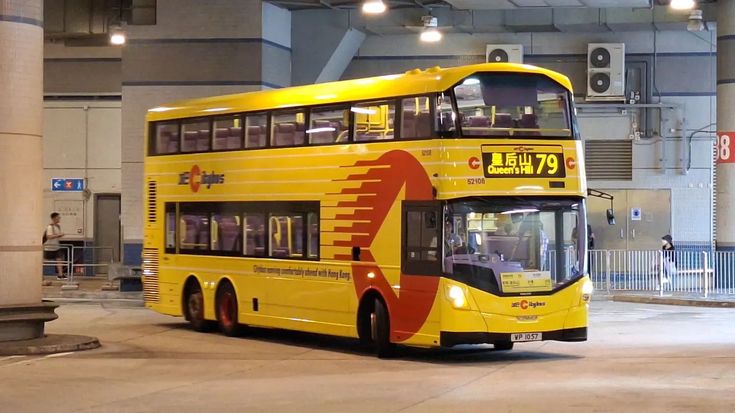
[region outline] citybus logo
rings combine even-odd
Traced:
[[[519,308],[523,310],[530,308],[544,307],[547,304],[544,302],[536,301],[520,300],[522,301],[513,302],[512,304],[512,308]]]
[[[190,171],[180,173],[179,178],[178,185],[189,185],[192,191],[197,193],[201,186],[201,185],[205,185],[208,190],[212,185],[219,184],[223,184],[225,180],[225,175],[215,173],[214,171],[210,172],[200,170],[199,165],[193,165]]]

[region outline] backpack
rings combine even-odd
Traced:
[[[45,232],[44,230],[42,240],[42,244],[45,244],[47,241],[48,239],[46,230]]]

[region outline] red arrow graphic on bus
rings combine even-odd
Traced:
[[[432,185],[424,167],[408,152],[396,150],[384,154],[374,161],[360,161],[352,166],[362,168],[369,167],[365,173],[349,175],[346,180],[362,182],[358,188],[345,188],[339,193],[357,195],[356,200],[339,202],[337,206],[354,209],[353,213],[335,216],[336,220],[353,221],[349,226],[335,227],[334,232],[351,234],[350,239],[345,241],[334,241],[334,246],[350,247],[357,246],[361,248],[361,264],[353,264],[353,275],[357,296],[361,297],[366,291],[372,288],[378,290],[385,299],[391,318],[392,340],[403,341],[409,338],[421,328],[429,315],[438,289],[439,277],[400,275],[400,294],[396,293],[375,259],[372,250],[376,236],[381,229],[392,231],[400,240],[400,231],[395,228],[383,228],[383,224],[395,203],[401,203],[400,194],[403,189],[406,199],[416,201],[433,199]],[[336,255],[336,259],[351,260],[351,255]]]

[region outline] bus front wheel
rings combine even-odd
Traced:
[[[390,342],[390,318],[386,307],[382,300],[378,299],[375,299],[374,308],[370,316],[371,337],[376,355],[380,358],[386,358],[394,355],[395,345]]]
[[[240,331],[238,312],[238,305],[236,293],[233,287],[229,282],[226,282],[221,285],[217,292],[216,302],[217,310],[217,319],[219,330],[224,334],[228,336],[237,336]]]

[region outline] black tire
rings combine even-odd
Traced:
[[[508,351],[513,349],[514,345],[514,343],[510,341],[502,341],[493,343],[494,345],[494,349],[497,351]]]
[[[375,354],[380,358],[387,358],[393,356],[395,352],[395,344],[390,342],[390,319],[388,311],[382,300],[376,298],[374,306],[374,309],[370,316],[371,336]]]
[[[219,287],[216,298],[216,312],[218,328],[224,334],[231,337],[239,335],[241,330],[240,329],[238,313],[238,303],[236,293],[230,282],[226,282]]]
[[[184,304],[186,318],[189,322],[193,330],[201,332],[209,331],[212,326],[212,322],[204,318],[204,304],[203,293],[198,283],[193,283],[187,289]]]

